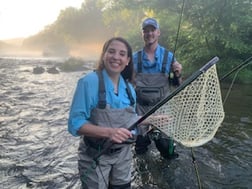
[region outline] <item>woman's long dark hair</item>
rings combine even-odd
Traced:
[[[111,43],[111,42],[115,41],[119,41],[125,44],[127,48],[127,55],[130,60],[128,64],[125,68],[121,73],[122,76],[125,80],[130,82],[133,83],[134,77],[134,71],[133,62],[132,49],[129,43],[124,38],[120,37],[114,37],[105,42],[104,47],[103,45],[102,53],[99,59],[98,64],[97,70],[101,70],[105,68],[104,67],[103,57],[108,48]]]

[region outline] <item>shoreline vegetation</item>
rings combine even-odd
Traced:
[[[234,68],[252,56],[251,50],[252,48],[252,27],[247,27],[252,25],[252,14],[247,14],[251,9],[251,1],[239,1],[235,0],[223,1],[218,0],[206,1],[200,0],[188,1],[168,0],[170,1],[147,0],[140,4],[138,0],[133,0],[129,3],[125,1],[112,0],[108,1],[98,0],[85,0],[79,9],[69,7],[61,11],[55,22],[47,26],[36,34],[23,39],[21,38],[5,40],[0,40],[0,57],[17,57],[24,56],[33,58],[40,57],[51,59],[55,57],[61,57],[65,59],[73,57],[79,57],[85,61],[94,60],[98,60],[99,53],[105,41],[112,36],[122,36],[128,40],[134,52],[142,47],[141,26],[143,19],[150,17],[156,18],[160,24],[161,35],[160,44],[174,53],[176,58],[183,66],[183,77],[188,77],[216,55],[220,58],[217,67],[220,78]],[[252,83],[252,64],[242,68],[237,75],[236,82],[245,83]],[[83,69],[78,60],[71,59],[63,65],[63,69],[67,71]],[[224,80],[231,81],[235,73]]]
[[[15,59],[41,59],[44,63],[47,66],[41,66],[41,61],[38,61],[38,64],[34,66],[35,72],[33,69],[33,73],[38,74],[40,74],[46,72],[53,74],[59,73],[62,72],[73,72],[84,71],[90,69],[95,69],[96,64],[97,60],[90,60],[78,57],[67,57],[69,58],[63,57],[65,58],[59,57],[7,57],[1,57],[0,55],[0,60]],[[252,66],[250,65],[249,64],[247,69],[238,70],[233,73],[223,81],[221,82],[229,83],[227,82],[232,82],[235,76],[235,83],[242,84],[252,84],[252,72],[251,70]],[[185,79],[190,76],[193,72],[192,73],[186,72],[183,73],[183,78]],[[219,71],[218,76],[219,74],[219,79],[224,75],[226,75]],[[227,72],[230,71],[229,69]],[[218,64],[217,67],[218,69]]]

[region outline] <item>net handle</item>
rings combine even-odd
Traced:
[[[146,119],[158,109],[163,105],[166,103],[181,91],[188,85],[198,78],[200,75],[204,73],[211,67],[219,61],[219,59],[217,56],[213,58],[197,71],[193,74],[187,79],[178,87],[171,93],[165,98],[159,102],[154,106],[140,118],[127,129],[130,130],[134,130],[137,126],[138,125]],[[104,143],[103,149],[93,158],[97,163],[98,158],[108,150],[114,143],[108,140]]]

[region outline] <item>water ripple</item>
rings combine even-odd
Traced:
[[[69,107],[78,78],[87,72],[80,72],[53,74],[44,73],[39,75],[32,74],[33,67],[37,64],[46,65],[45,60],[0,59],[0,96],[1,100],[0,107],[0,166],[1,188],[5,189],[14,188],[41,188],[52,189],[59,188],[74,189],[80,187],[77,165],[77,152],[79,139],[70,135],[67,131],[67,122]],[[197,167],[203,188],[211,189],[220,188],[249,188],[252,184],[252,147],[251,108],[252,95],[243,95],[251,92],[251,87],[244,86],[245,90],[241,87],[229,98],[232,102],[225,105],[226,116],[224,121],[213,140],[203,146],[193,149],[195,157],[195,162],[189,149],[177,144],[177,150],[180,155],[178,159],[170,161],[161,158],[158,152],[154,149],[143,157],[134,156],[132,175],[133,188],[152,189],[164,188],[193,189],[198,188],[195,167]],[[242,98],[242,102],[236,100]]]

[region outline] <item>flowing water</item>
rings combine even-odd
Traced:
[[[1,58],[0,63],[0,96],[1,100],[0,109],[0,189],[44,188],[59,189],[67,188],[71,189],[80,188],[77,166],[77,151],[79,139],[70,135],[67,130],[67,122],[69,107],[78,78],[87,72],[76,72],[53,74],[46,73],[33,75],[32,71],[35,65],[49,66],[46,59],[16,59]],[[178,144],[176,149],[179,154],[179,158],[170,161],[162,159],[155,151],[149,151],[147,155],[141,158],[134,156],[132,180],[134,188],[194,189],[200,187],[214,189],[219,188],[248,189],[252,187],[252,114],[251,110],[252,104],[252,90],[251,85],[235,85],[224,105],[225,113],[225,120],[212,141],[202,146],[193,149],[193,154],[196,161],[193,161],[191,150]],[[223,97],[226,93],[228,85],[222,85]]]

